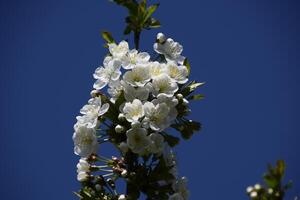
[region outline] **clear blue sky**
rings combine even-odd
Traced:
[[[274,162],[278,159],[286,159],[288,167],[287,177],[293,179],[295,183],[291,194],[299,194],[300,189],[299,134],[300,111],[299,26],[299,13],[300,5],[298,1],[244,0],[237,1],[225,0],[180,0],[163,1],[155,16],[161,21],[163,26],[160,30],[149,31],[142,34],[141,45],[142,50],[151,50],[156,32],[161,31],[183,44],[185,54],[190,60],[192,67],[192,78],[208,83],[201,91],[206,95],[206,99],[193,105],[193,119],[201,121],[204,126],[203,131],[195,136],[188,142],[182,142],[176,150],[179,158],[179,169],[181,174],[186,176],[190,179],[191,200],[246,200],[245,189],[249,184],[253,184],[260,180],[267,162]],[[100,30],[110,30],[119,41],[125,24],[122,21],[127,12],[106,0],[0,0],[0,7],[0,77],[1,104],[0,120],[0,150],[1,154],[0,177],[1,199],[15,200],[19,199],[38,200],[76,199],[72,192],[79,188],[76,178],[76,165],[78,157],[73,155],[72,128],[79,110],[89,97],[93,82],[92,74],[107,52],[102,46],[102,40],[99,35]],[[109,157],[111,151],[103,147],[101,151]]]

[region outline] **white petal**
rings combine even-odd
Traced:
[[[99,116],[103,115],[104,114],[109,110],[109,105],[110,104],[106,103],[104,104],[103,104],[99,112]]]

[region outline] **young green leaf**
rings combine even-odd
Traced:
[[[190,64],[187,58],[185,58],[183,65],[187,67],[188,72],[188,76],[190,73]]]
[[[204,95],[202,94],[198,94],[190,96],[186,99],[189,100],[200,100],[204,99]]]
[[[113,38],[111,33],[106,31],[103,31],[101,34],[103,38],[108,44],[113,43],[115,43],[115,40]]]
[[[149,6],[147,10],[146,14],[143,21],[143,24],[146,22],[155,11],[158,7],[159,5],[160,4],[155,4],[150,6]]]
[[[177,137],[170,135],[166,133],[163,134],[165,140],[169,145],[169,146],[173,147],[177,145],[180,141],[181,140]]]

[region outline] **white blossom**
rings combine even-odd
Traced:
[[[125,103],[123,110],[123,112],[127,121],[132,122],[137,121],[142,117],[144,116],[144,110],[142,102],[138,99],[134,99],[131,104],[130,102]]]
[[[156,96],[162,93],[163,94],[170,97],[174,95],[174,94],[178,89],[178,85],[173,81],[172,80],[168,75],[164,74],[163,74],[153,79],[152,85],[153,87],[153,94]]]
[[[149,68],[148,66],[144,64],[139,64],[141,65],[138,65],[130,71],[128,71],[124,74],[123,79],[126,82],[132,85],[132,86],[136,86],[143,87],[151,78],[149,74]]]
[[[95,82],[93,87],[98,90],[99,90],[106,86],[110,81],[114,81],[118,80],[121,74],[120,67],[121,69],[121,61],[114,59],[112,60],[110,60],[104,63],[104,67],[98,67],[93,75],[96,80],[97,78],[97,81]]]
[[[150,144],[150,140],[148,136],[147,135],[147,130],[143,128],[132,128],[126,132],[127,138],[127,143],[132,152],[139,154],[143,154],[146,150],[149,144]]]
[[[170,110],[168,106],[164,103],[159,104],[155,105],[151,102],[146,102],[144,105],[145,118],[144,118],[143,122],[143,126],[147,128],[150,127],[152,130],[157,131],[161,131],[166,128],[169,125],[167,119],[168,121],[168,115]]]
[[[148,148],[150,152],[155,154],[159,154],[163,151],[164,145],[164,138],[161,134],[157,133],[151,133],[149,136],[151,141],[149,146]]]
[[[115,103],[116,99],[120,96],[123,90],[123,85],[122,85],[120,80],[115,80],[117,81],[110,81],[108,85],[109,87],[107,91],[108,93],[111,97],[111,102]]]
[[[129,50],[129,46],[127,42],[123,40],[124,41],[121,41],[118,45],[114,43],[112,43],[108,44],[110,53],[111,53],[114,58],[118,58],[120,59],[124,57],[128,52]]]
[[[128,52],[126,56],[122,57],[122,67],[125,69],[130,69],[134,68],[137,64],[141,64],[149,62],[150,56],[147,52],[140,52],[140,54],[137,50],[133,49]]]
[[[188,71],[186,66],[182,65],[178,65],[174,62],[168,62],[166,65],[166,69],[167,73],[172,79],[180,84],[183,84],[187,82],[188,80],[187,75],[188,77]]]
[[[152,62],[148,64],[149,69],[149,73],[152,79],[153,79],[161,75],[166,73],[166,64],[157,62],[155,61],[156,62]]]
[[[147,100],[149,95],[150,90],[151,92],[151,88],[150,84],[146,84],[145,87],[135,87],[125,82],[122,82],[122,83],[124,90],[124,96],[126,100],[130,102],[134,100],[134,99],[138,99],[142,101]]]
[[[174,41],[171,37],[164,41],[162,39],[165,37],[161,32],[157,37],[158,42],[154,44],[154,49],[157,53],[162,54],[164,55],[168,62],[169,61],[175,61],[179,63],[179,64],[183,64],[185,57],[181,56],[182,50],[183,52],[183,47],[178,42],[174,42]]]
[[[80,111],[81,114],[83,114],[83,116],[78,116],[77,119],[79,124],[85,125],[89,128],[93,128],[97,126],[98,121],[98,117],[101,116],[107,112],[109,108],[109,104],[107,103],[106,103],[102,105],[101,101],[101,97],[99,96],[100,97],[95,97],[89,100],[89,103],[83,107]]]
[[[82,157],[87,157],[91,155],[92,153],[96,153],[98,148],[98,144],[95,130],[93,128],[89,128],[85,126],[79,126],[73,135],[74,146],[74,153]]]

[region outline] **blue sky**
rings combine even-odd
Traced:
[[[287,163],[287,178],[294,180],[294,187],[290,194],[296,195],[300,192],[299,131],[300,96],[299,91],[300,78],[299,61],[299,1],[257,1],[243,0],[239,1],[217,0],[209,1],[173,0],[161,1],[161,5],[155,15],[163,24],[162,29],[144,32],[141,39],[141,50],[151,50],[155,36],[160,31],[180,42],[184,47],[184,54],[191,61],[192,73],[191,78],[208,83],[201,90],[206,96],[205,100],[192,104],[193,113],[191,118],[203,122],[203,130],[189,141],[182,141],[176,150],[179,160],[179,173],[188,177],[192,200],[204,199],[208,200],[227,199],[239,200],[246,199],[245,188],[249,185],[260,181],[267,162],[274,162],[278,159],[285,159]],[[76,199],[72,192],[79,188],[76,178],[76,165],[78,158],[73,153],[72,128],[80,108],[88,100],[93,81],[92,74],[95,68],[100,65],[107,50],[101,47],[103,42],[99,34],[101,30],[110,30],[117,40],[121,40],[124,27],[125,10],[105,0],[74,1],[0,0],[0,7],[0,45],[0,74],[1,102],[0,151],[2,156],[0,169],[1,185],[1,195],[3,199],[26,199],[31,200]],[[102,147],[101,151],[108,156],[112,153],[109,148]]]

